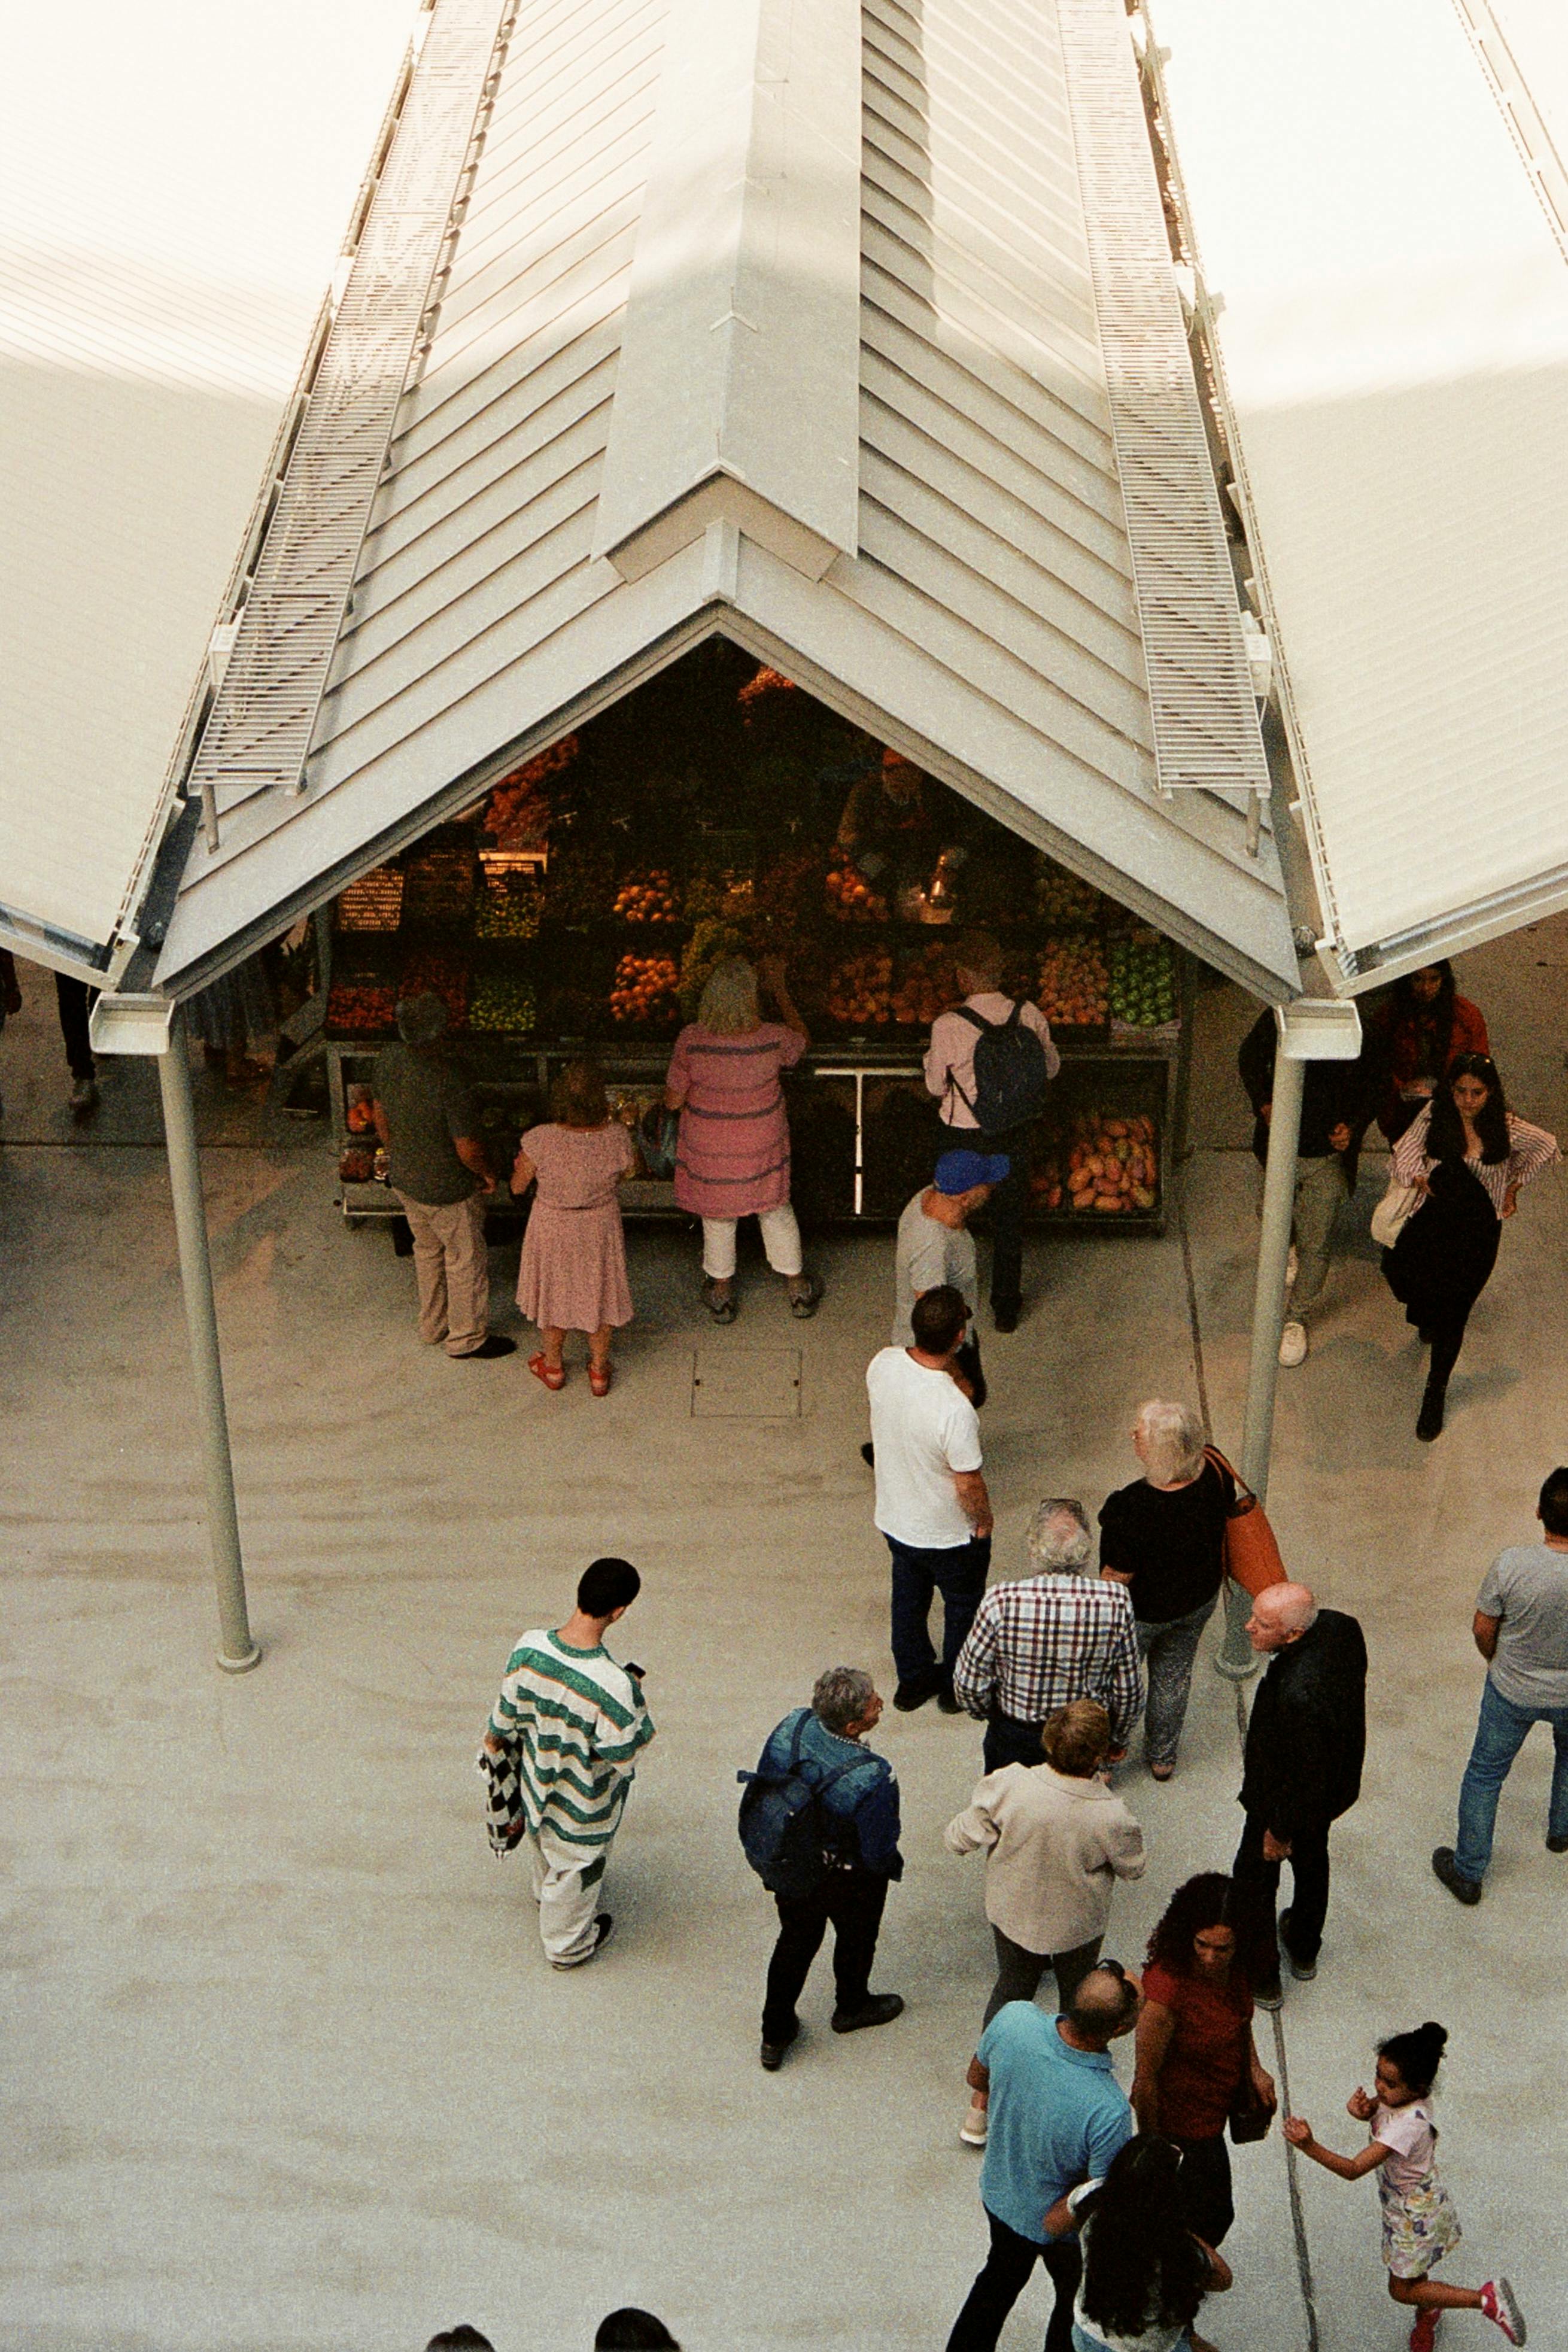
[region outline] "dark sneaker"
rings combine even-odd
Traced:
[[[1457,1866],[1454,1849],[1441,1846],[1432,1852],[1431,1866],[1435,1874],[1458,1902],[1467,1906],[1475,1906],[1481,1899],[1482,1886],[1479,1881],[1470,1879],[1460,1873]]]
[[[459,1361],[480,1360],[492,1360],[509,1356],[517,1351],[517,1343],[514,1339],[492,1333],[488,1336],[479,1347],[451,1360]]]
[[[849,2011],[836,2010],[831,2018],[831,2028],[837,2033],[844,2034],[890,2022],[902,2013],[905,2004],[901,1996],[885,1994],[869,1996],[860,2008]]]
[[[944,1685],[938,1689],[937,1696],[939,1709],[946,1715],[956,1716],[965,1712],[957,1699],[950,1685]]]
[[[1004,1307],[993,1306],[992,1318],[994,1330],[1000,1334],[1006,1335],[1016,1331],[1021,1309],[1016,1306]]]
[[[1282,2007],[1284,1996],[1281,1982],[1276,1976],[1272,1980],[1255,1985],[1253,1989],[1253,1996],[1256,2007],[1270,2012],[1277,2011]]]
[[[800,2030],[798,2022],[784,2040],[771,2042],[764,2035],[761,2042],[759,2054],[761,2066],[764,2071],[774,2072],[779,2070],[788,2051],[798,2035]]]
[[[1279,1935],[1280,1945],[1293,1978],[1300,1982],[1311,1982],[1318,1973],[1316,1963],[1300,1960],[1290,1948],[1290,1932],[1291,1912],[1288,1909],[1280,1915],[1279,1922]]]
[[[1549,1834],[1545,1841],[1547,1850],[1555,1854],[1568,1853],[1568,1835],[1556,1835]]]
[[[895,1690],[892,1702],[896,1710],[902,1712],[912,1712],[924,1706],[937,1692],[937,1685],[930,1683],[900,1683]]]

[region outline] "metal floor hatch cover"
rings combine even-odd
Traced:
[[[720,1417],[775,1420],[800,1417],[801,1350],[786,1349],[773,1350],[697,1349],[693,1355],[691,1409],[693,1417]]]

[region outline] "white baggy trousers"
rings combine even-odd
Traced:
[[[546,1955],[556,1968],[575,1967],[589,1958],[597,1946],[595,1927],[609,1848],[607,1844],[586,1857],[583,1848],[564,1842],[545,1823],[537,1830],[528,1829],[532,1895],[539,1907],[539,1929]]]

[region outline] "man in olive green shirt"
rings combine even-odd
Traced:
[[[516,1342],[488,1331],[489,1283],[483,1201],[496,1187],[481,1139],[476,1098],[445,1047],[446,1011],[437,996],[426,993],[403,1001],[396,1009],[402,1044],[385,1050],[377,1064],[376,1130],[389,1155],[389,1176],[411,1228],[419,1298],[419,1335],[429,1345],[444,1343],[448,1357],[486,1360],[515,1352]]]

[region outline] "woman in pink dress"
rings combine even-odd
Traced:
[[[610,1115],[602,1075],[592,1062],[574,1062],[563,1068],[552,1097],[552,1120],[522,1134],[510,1187],[517,1196],[538,1184],[522,1248],[517,1297],[522,1312],[541,1328],[542,1348],[529,1360],[529,1370],[553,1391],[565,1385],[563,1345],[568,1329],[588,1335],[590,1390],[596,1398],[608,1394],[612,1376],[610,1354],[613,1329],[633,1319],[617,1187],[637,1163],[627,1128]]]
[[[742,958],[732,956],[717,964],[701,996],[697,1021],[679,1033],[668,1076],[665,1105],[680,1113],[675,1178],[676,1204],[703,1220],[703,1298],[716,1322],[735,1319],[736,1223],[741,1216],[757,1214],[765,1253],[773,1270],[785,1277],[792,1313],[805,1319],[816,1311],[821,1286],[804,1271],[800,1233],[790,1202],[790,1141],[780,1074],[798,1063],[809,1042],[804,1023],[790,998],[780,959],[768,958],[761,975],[783,1019],[774,1023],[761,1020],[758,973]]]

